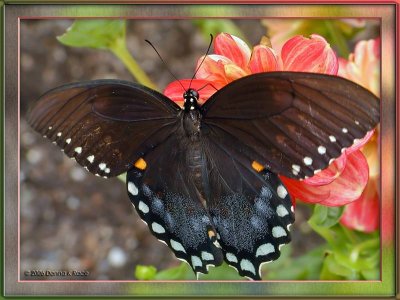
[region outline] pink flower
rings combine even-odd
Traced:
[[[366,144],[362,151],[368,161],[369,169],[369,179],[366,187],[358,199],[346,207],[341,219],[342,224],[352,229],[367,232],[373,231],[379,229],[379,197],[378,193],[379,187],[379,170],[378,147],[378,133],[376,133],[372,139]],[[361,41],[355,46],[355,52],[349,55],[349,60],[340,58],[339,75],[356,82],[369,90],[379,96],[380,91],[379,87],[380,77],[380,38],[375,40]]]
[[[355,47],[355,51],[349,55],[349,59],[339,58],[339,69],[338,76],[344,77],[361,85],[368,89],[376,95],[379,96],[380,92],[380,39],[375,39],[366,41],[364,40],[357,43]]]
[[[195,89],[199,89],[208,84],[206,93],[201,90],[200,94],[202,102],[206,101],[216,90],[241,77],[260,72],[281,71],[296,71],[320,73],[337,75],[339,65],[336,55],[324,38],[318,35],[314,34],[307,38],[300,36],[296,36],[290,39],[283,45],[280,53],[276,53],[273,49],[264,43],[257,45],[251,50],[241,39],[223,32],[216,37],[214,45],[215,54],[208,55],[205,59],[191,85]],[[306,202],[315,203],[331,206],[338,206],[353,202],[361,196],[368,181],[368,165],[366,159],[358,149],[366,143],[374,132],[370,132],[363,140],[349,148],[326,169],[311,178],[301,181],[281,177],[294,199],[296,198]],[[183,89],[178,82],[172,82],[163,93],[174,100],[182,100]],[[184,80],[183,85],[187,88],[188,81]],[[202,62],[203,56],[198,61],[197,66]]]

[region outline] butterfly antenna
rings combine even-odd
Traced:
[[[171,71],[168,67],[168,66],[163,59],[157,50],[154,46],[149,40],[145,39],[145,40],[154,50],[157,54],[164,65],[168,71],[179,83],[182,87],[184,91],[186,91],[185,87],[183,85],[180,81]]]
[[[213,35],[211,33],[210,36],[210,42],[207,50],[205,55],[204,55],[203,59],[197,68],[194,74],[191,79],[189,86],[189,90],[191,85],[191,84],[196,75],[204,61],[208,54],[210,50],[212,43],[213,39]]]

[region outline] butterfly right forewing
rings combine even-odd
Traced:
[[[350,81],[340,77],[309,73],[283,72],[271,72],[255,74],[237,80],[226,86],[213,95],[202,107],[204,124],[213,130],[214,134],[209,138],[226,146],[231,145],[231,140],[237,140],[235,148],[240,148],[242,153],[250,159],[256,159],[274,173],[293,178],[300,179],[313,176],[317,172],[325,168],[347,148],[366,135],[367,131],[374,129],[379,120],[379,99],[364,88]]]

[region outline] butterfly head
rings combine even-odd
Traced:
[[[185,91],[183,95],[184,101],[184,109],[185,111],[189,111],[194,110],[199,108],[198,101],[199,97],[199,93],[196,90],[192,89],[189,88],[189,89]]]

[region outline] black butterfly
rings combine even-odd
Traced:
[[[239,274],[254,279],[260,279],[260,264],[276,260],[280,255],[280,246],[290,242],[289,226],[294,222],[293,206],[288,192],[276,174],[298,179],[309,177],[326,167],[357,139],[361,138],[379,122],[379,101],[375,96],[359,85],[339,77],[318,74],[286,72],[272,72],[251,75],[232,82],[218,91],[202,106],[197,103],[199,93],[191,88],[182,95],[185,101],[183,110],[164,95],[138,84],[114,80],[100,80],[66,85],[52,90],[42,96],[31,111],[29,121],[33,128],[62,148],[67,155],[98,176],[111,177],[127,172],[126,182],[129,196],[142,220],[146,222],[154,236],[168,245],[178,258],[188,262],[195,272],[207,273],[209,265],[219,266],[223,260],[238,270]]]

